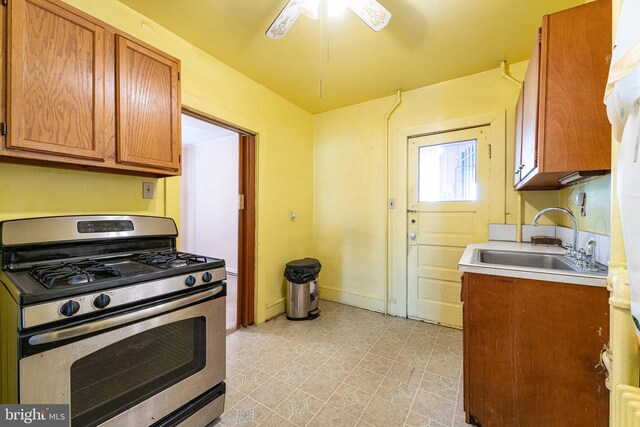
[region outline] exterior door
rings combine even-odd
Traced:
[[[461,275],[458,271],[458,263],[467,245],[488,240],[489,208],[490,193],[489,188],[490,165],[489,126],[411,138],[409,139],[408,196],[408,317],[415,318],[455,327],[462,327]]]

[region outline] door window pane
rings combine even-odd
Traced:
[[[477,201],[476,169],[477,161],[477,139],[458,142],[419,147],[419,189],[418,202],[459,201]]]
[[[71,427],[95,426],[107,420],[203,369],[206,363],[205,340],[206,325],[204,316],[179,321],[145,331],[108,346],[76,361],[71,367]]]

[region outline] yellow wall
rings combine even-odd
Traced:
[[[106,213],[117,213],[155,215],[163,216],[165,193],[163,180],[128,176],[65,170],[43,167],[38,167],[4,164],[0,164],[0,220],[37,216]],[[157,182],[156,199],[142,199],[142,181]]]
[[[384,305],[386,269],[385,236],[386,225],[384,116],[395,101],[395,97],[387,97],[314,116],[314,252],[323,262],[321,288],[325,297],[380,310]],[[513,170],[515,109],[519,88],[501,77],[499,69],[489,71],[403,93],[403,102],[391,119],[390,135],[395,135],[399,129],[485,113],[506,111],[507,163],[505,196],[506,200],[506,213],[498,212],[498,218],[507,223],[517,224],[518,201],[512,182]],[[529,223],[540,208],[557,205],[558,193],[552,192],[523,192],[523,220]],[[511,72],[516,78],[523,78],[527,62],[512,65]]]
[[[607,175],[576,186],[567,188],[559,191],[559,206],[565,207],[568,205],[577,217],[580,230],[606,235],[611,235],[611,175]],[[580,192],[586,192],[586,217],[580,216],[580,209],[573,202],[574,196]],[[563,214],[558,224],[567,227],[572,227],[569,219]]]
[[[104,21],[169,53],[182,60],[182,100],[184,105],[258,133],[258,178],[257,321],[284,310],[284,286],[282,274],[285,261],[309,255],[312,249],[312,156],[312,116],[279,96],[198,49],[115,0],[67,0],[70,4]],[[0,219],[48,215],[86,213],[129,213],[171,216],[179,223],[179,178],[159,179],[157,198],[151,201],[141,199],[142,178],[48,168],[0,164]],[[290,221],[288,213],[295,209],[299,215],[296,222]]]

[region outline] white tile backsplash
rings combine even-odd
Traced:
[[[489,224],[489,241],[508,241],[515,242],[517,238],[517,226],[514,224]]]
[[[568,228],[564,227],[556,227],[556,237],[562,240],[563,244],[573,243],[573,229]]]
[[[522,234],[521,239],[522,243],[531,242],[531,236],[542,236],[555,237],[561,239],[564,244],[573,243],[573,229],[559,226],[535,226],[526,224],[522,226]],[[596,243],[596,261],[605,265],[608,263],[610,254],[610,237],[605,235],[582,231],[580,231],[578,237],[578,248],[585,248],[589,240],[594,240]],[[507,224],[489,224],[489,240],[494,241],[516,241],[516,226]]]
[[[531,237],[535,236],[539,236],[556,237],[556,226],[546,226],[542,225],[538,226],[528,225],[522,225],[522,242],[531,242]]]

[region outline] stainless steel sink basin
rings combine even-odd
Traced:
[[[492,250],[479,250],[477,255],[476,262],[480,264],[488,264],[518,267],[544,269],[557,270],[576,272],[584,272],[586,271],[578,267],[574,262],[563,255],[558,255],[538,253],[516,252]],[[602,266],[598,265],[599,272],[588,272],[594,274],[601,274],[606,273],[606,268],[602,268]]]

